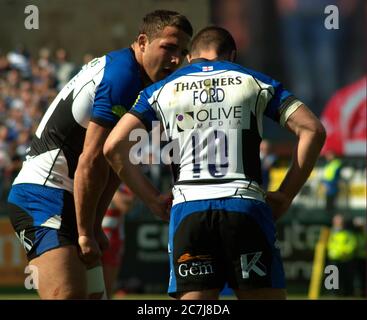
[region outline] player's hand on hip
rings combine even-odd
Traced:
[[[78,241],[80,252],[80,257],[87,267],[95,265],[97,261],[101,258],[102,254],[99,245],[97,241],[94,237],[90,236],[79,236]]]
[[[153,213],[154,214],[160,218],[165,221],[169,221],[170,216],[170,212],[172,204],[172,194],[160,194],[152,204],[151,202],[150,208]]]
[[[280,191],[277,191],[273,192],[267,192],[266,195],[266,203],[271,207],[274,220],[278,220],[282,215],[286,213],[292,202],[292,198],[291,200],[287,195]]]

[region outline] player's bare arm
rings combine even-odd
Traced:
[[[92,264],[100,258],[101,253],[95,238],[94,231],[94,227],[97,209],[101,196],[107,184],[109,176],[109,167],[103,155],[103,145],[110,131],[110,130],[91,121],[88,126],[82,154],[80,155],[77,168],[75,174],[74,186],[75,204],[77,223],[79,238],[79,244],[81,251],[81,258],[88,264]]]
[[[129,157],[130,148],[137,142],[129,141],[129,136],[132,131],[136,129],[141,129],[145,130],[144,124],[135,116],[131,114],[125,114],[112,131],[107,140],[104,147],[104,153],[110,165],[118,175],[132,190],[151,210],[155,214],[165,220],[168,218],[167,210],[167,205],[168,199],[159,192],[142,172],[138,166],[131,163]]]
[[[291,114],[285,124],[286,128],[298,137],[298,142],[293,152],[293,156],[291,165],[277,192],[267,192],[267,202],[272,208],[275,219],[278,219],[289,207],[292,201],[307,180],[312,171],[320,153],[326,137],[325,129],[319,120],[315,116],[305,105],[301,105],[296,111]]]
[[[109,167],[109,177],[105,188],[100,198],[96,211],[96,216],[94,226],[94,232],[96,240],[99,246],[102,251],[108,248],[109,242],[102,229],[102,221],[106,211],[113,198],[116,191],[121,181],[114,171]]]

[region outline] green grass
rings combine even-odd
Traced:
[[[126,294],[128,295],[115,297],[115,299],[120,300],[171,300],[172,298],[165,294]],[[0,296],[0,300],[38,300],[39,298],[36,293],[23,294],[17,294],[13,293],[9,294],[2,293]],[[327,300],[352,299],[352,300],[356,299],[361,300],[361,298],[348,297],[322,296],[319,300]],[[307,295],[289,295],[288,298],[290,300],[307,300]],[[235,300],[235,296],[226,296],[221,298],[221,300]]]

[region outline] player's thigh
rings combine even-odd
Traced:
[[[36,267],[38,278],[38,291],[41,299],[82,299],[86,298],[86,269],[78,254],[77,247],[73,245],[69,245],[50,250],[31,260],[29,264]]]
[[[234,290],[234,291],[238,299],[245,300],[245,299],[262,300],[285,300],[287,296],[286,290],[285,289],[277,288],[258,288],[260,289],[239,290],[240,289]]]

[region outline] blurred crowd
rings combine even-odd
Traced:
[[[54,54],[47,48],[41,48],[37,57],[32,56],[23,48],[20,46],[14,50],[7,53],[0,53],[0,200],[4,201],[6,196],[6,191],[20,168],[31,139],[45,111],[58,92],[78,70],[80,66],[68,60],[67,51],[62,48],[57,49]],[[92,56],[86,54],[84,63],[88,61]]]

